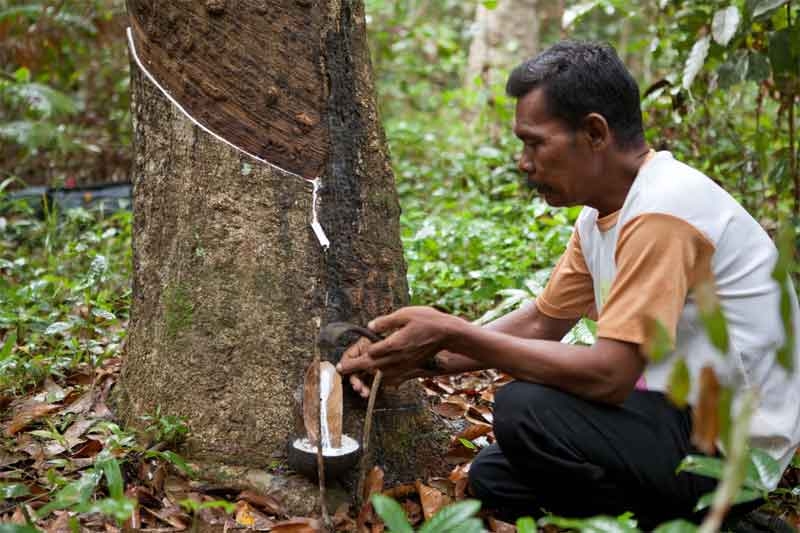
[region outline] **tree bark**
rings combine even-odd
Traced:
[[[476,8],[475,31],[469,53],[466,83],[470,86],[478,77],[488,86],[503,82],[502,73],[536,54],[539,47],[539,18],[537,14],[537,0],[499,0],[495,9],[487,9],[480,1]]]
[[[313,191],[309,182],[253,160],[194,126],[133,64],[131,68],[135,158],[134,169],[133,301],[125,364],[115,396],[118,413],[129,425],[160,407],[162,413],[186,417],[190,430],[185,452],[193,459],[259,467],[285,457],[288,443],[302,432],[299,403],[303,373],[314,357],[319,326],[338,319],[361,323],[407,303],[407,285],[399,231],[399,206],[382,129],[378,120],[361,2],[348,0],[172,0],[128,0],[131,23],[145,65],[198,120],[251,152],[307,178],[320,176],[319,219],[332,244],[325,253],[309,227]],[[396,393],[385,396],[376,413],[376,453],[391,480],[423,477],[444,468],[439,454],[444,435],[424,402],[419,384],[412,382]],[[350,393],[345,402],[345,433],[360,440],[365,403]],[[322,352],[322,359],[336,359],[338,352]]]

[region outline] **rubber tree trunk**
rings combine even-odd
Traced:
[[[314,356],[320,324],[341,319],[361,323],[407,303],[407,285],[399,229],[399,207],[384,137],[377,115],[361,1],[209,0],[129,0],[128,7],[137,46],[145,64],[201,122],[215,124],[225,137],[306,177],[320,176],[319,219],[332,244],[325,253],[310,228],[313,190],[309,182],[254,161],[193,125],[132,63],[132,82],[135,159],[134,168],[133,300],[125,363],[115,396],[118,414],[131,425],[153,411],[187,417],[190,433],[185,452],[194,459],[260,467],[284,457],[289,442],[303,426],[298,418],[302,375]],[[389,480],[422,477],[441,469],[442,430],[425,405],[419,384],[412,383],[382,400],[375,412],[373,446]],[[360,440],[365,403],[351,394],[345,401],[345,432]],[[322,352],[322,359],[334,359],[337,353]]]
[[[489,9],[481,2],[477,3],[475,23],[475,32],[470,46],[466,79],[466,85],[472,85],[478,77],[487,85],[504,82],[501,72],[509,70],[537,53],[539,46],[539,18],[537,14],[537,0],[499,0],[493,9]]]

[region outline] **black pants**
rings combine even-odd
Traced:
[[[676,475],[676,467],[687,454],[697,453],[690,444],[691,420],[689,411],[676,408],[660,392],[634,391],[622,406],[612,406],[588,401],[552,388],[524,382],[511,382],[500,389],[495,397],[494,431],[497,442],[481,451],[469,469],[470,490],[489,508],[496,509],[501,517],[512,520],[520,516],[540,516],[546,511],[562,516],[580,517],[604,514],[613,516],[631,510],[644,530],[674,518],[693,518],[693,508],[700,496],[714,489],[716,480],[683,472]]]

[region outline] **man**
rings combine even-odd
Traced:
[[[572,517],[633,511],[645,529],[670,518],[690,516],[697,499],[714,488],[714,479],[674,472],[683,457],[694,452],[690,442],[692,421],[690,410],[677,408],[664,395],[673,363],[684,354],[695,387],[689,401],[697,400],[696,380],[704,367],[711,366],[721,381],[734,386],[737,400],[749,386],[758,389],[761,399],[751,426],[752,442],[787,466],[800,440],[800,373],[788,374],[776,363],[775,350],[784,344],[779,288],[771,276],[777,255],[774,245],[756,221],[708,177],[674,159],[668,152],[653,153],[645,144],[637,85],[611,47],[595,43],[561,42],[516,68],[507,82],[507,92],[517,99],[514,132],[525,143],[518,166],[551,206],[585,205],[567,248],[543,293],[532,303],[482,328],[427,307],[407,307],[370,322],[371,329],[392,334],[377,344],[358,343],[348,351],[339,366],[362,395],[369,390],[355,373],[382,369],[387,380],[399,381],[422,373],[449,373],[491,367],[503,370],[517,379],[497,392],[494,415],[496,443],[481,451],[470,469],[470,488],[487,506],[499,509],[506,516],[535,515],[544,510]],[[693,290],[712,280],[729,325],[730,347],[728,355],[719,354],[704,335]],[[598,319],[598,340],[590,348],[558,342],[582,315]],[[646,349],[654,323],[660,323],[674,339],[675,351],[663,360],[647,364]],[[791,302],[797,327],[798,311],[796,297]]]

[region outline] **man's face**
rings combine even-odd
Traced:
[[[585,204],[593,181],[589,172],[592,153],[588,148],[585,136],[572,130],[561,120],[551,117],[547,110],[546,97],[542,88],[536,88],[517,101],[514,129],[515,135],[523,141],[524,145],[518,165],[520,169],[526,175],[528,185],[536,189],[551,206],[563,206]]]

